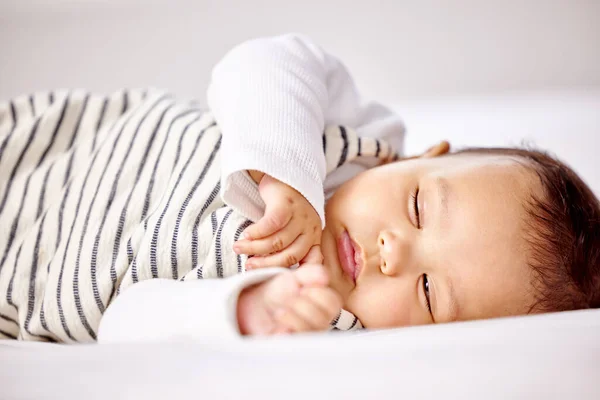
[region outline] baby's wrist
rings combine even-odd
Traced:
[[[251,177],[256,184],[260,184],[260,183],[262,179],[265,175],[265,173],[260,171],[254,170],[247,170],[248,175]]]

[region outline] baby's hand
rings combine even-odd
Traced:
[[[340,296],[332,289],[328,287],[328,277],[325,270],[321,265],[306,264],[299,269],[292,271],[285,271],[267,281],[244,290],[238,299],[237,316],[240,332],[244,335],[266,335],[327,330],[331,322],[339,312],[342,305]]]
[[[303,264],[307,262],[319,264],[323,259],[320,249],[320,242],[322,233],[320,217],[310,203],[298,192],[286,184],[265,174],[260,181],[259,192],[266,205],[266,210],[263,217],[244,231],[244,238],[235,243],[233,249],[238,254],[245,254],[252,256],[246,263],[246,270],[275,266],[282,267],[289,267],[297,263]]]

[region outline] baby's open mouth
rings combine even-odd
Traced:
[[[338,256],[343,270],[350,279],[355,283],[359,275],[362,268],[362,259],[360,249],[356,242],[355,243],[345,229],[337,241]]]

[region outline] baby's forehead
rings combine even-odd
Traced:
[[[457,173],[473,175],[484,175],[529,180],[536,175],[533,167],[531,163],[521,157],[508,155],[488,153],[470,152],[459,152],[450,154],[430,160],[440,169]]]
[[[476,203],[492,209],[502,207],[503,211],[521,215],[533,197],[538,197],[542,192],[542,187],[538,175],[530,162],[518,157],[502,155],[479,153],[458,153],[439,158],[431,171],[432,177],[445,180],[461,200],[471,204]]]
[[[536,189],[539,185],[538,175],[531,161],[515,155],[509,155],[489,153],[469,152],[448,154],[447,160],[457,159],[458,163],[454,165],[459,168],[464,168],[469,173],[476,175],[484,175],[490,178],[508,179],[513,181],[523,189],[530,191]]]
[[[512,166],[523,165],[528,162],[520,156],[492,152],[494,150],[478,150],[474,149],[472,150],[468,149],[448,154],[441,158],[456,159],[460,159],[465,161],[469,161],[473,163],[479,163],[482,165]]]

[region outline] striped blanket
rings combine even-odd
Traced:
[[[0,338],[70,342],[95,341],[100,319],[109,303],[129,286],[144,279],[161,278],[184,280],[225,277],[244,272],[246,258],[232,252],[232,245],[251,221],[221,201],[220,195],[220,157],[221,133],[212,116],[194,104],[176,101],[172,96],[158,91],[128,90],[103,97],[80,91],[40,93],[0,104]],[[324,134],[328,173],[361,155],[389,157],[392,151],[386,143],[358,136],[348,128],[331,127]],[[361,326],[355,317],[343,311],[332,323],[332,328],[344,330]]]

